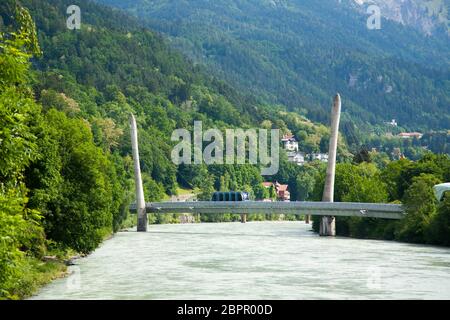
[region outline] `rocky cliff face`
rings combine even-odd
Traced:
[[[389,19],[405,25],[408,25],[420,30],[426,34],[431,35],[442,30],[450,36],[449,14],[450,6],[450,0],[352,0],[354,4],[359,10],[364,10],[369,4],[375,4],[380,7],[382,16]]]

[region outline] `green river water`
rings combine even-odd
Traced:
[[[77,265],[69,267],[72,275],[52,282],[31,299],[450,299],[450,252],[448,248],[383,241],[364,240],[344,238],[322,238],[311,232],[311,226],[300,222],[253,222],[245,224],[237,223],[161,225],[150,225],[148,233],[120,232],[87,257],[75,261]]]

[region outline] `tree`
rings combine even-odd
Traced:
[[[31,256],[41,257],[45,251],[43,230],[40,224],[41,216],[38,211],[27,208],[27,191],[23,179],[24,172],[28,165],[39,156],[37,150],[36,137],[33,133],[34,120],[39,114],[40,109],[34,101],[27,83],[27,74],[29,67],[29,60],[33,54],[39,54],[34,24],[27,10],[13,2],[9,1],[1,5],[6,5],[11,11],[10,15],[14,17],[17,24],[17,29],[7,33],[0,32],[0,181],[0,298],[18,298],[17,290],[17,279],[24,275],[28,266],[25,257],[27,252]]]
[[[423,174],[418,177],[413,178],[413,182],[405,193],[403,201],[407,215],[403,220],[396,234],[396,239],[422,243],[426,242],[426,233],[436,212],[436,201],[432,187],[440,181],[432,175],[427,174]]]
[[[402,160],[390,162],[382,172],[381,174],[382,180],[386,183],[390,201],[399,200],[403,197],[404,190],[409,182],[405,180],[404,174],[409,167],[414,166],[409,160],[403,159]]]
[[[373,152],[369,152],[370,158],[371,158],[373,163],[375,163],[378,168],[382,169],[386,168],[386,167],[390,162],[389,156],[384,152],[380,152],[372,151]]]
[[[120,140],[119,140],[123,133],[122,129],[117,127],[113,119],[109,118],[104,119],[102,118],[95,118],[92,122],[91,127],[94,135],[94,139],[97,145],[102,147],[105,152],[110,152],[119,146]]]
[[[46,121],[52,128],[48,131],[51,142],[56,148],[53,152],[53,158],[44,158],[32,164],[30,171],[39,170],[44,174],[38,174],[34,176],[32,199],[38,198],[39,207],[45,209],[45,218],[44,223],[46,232],[49,238],[82,252],[89,252],[96,248],[105,236],[113,231],[113,213],[118,213],[122,198],[119,192],[115,189],[121,187],[114,183],[117,179],[114,166],[100,148],[95,146],[90,128],[84,121],[77,119],[69,119],[61,112],[51,109],[45,116]],[[50,170],[57,170],[55,177],[57,191],[49,186],[46,179],[50,177],[43,168]],[[45,198],[38,195],[50,192],[51,197]],[[55,163],[60,163],[56,167]]]
[[[358,165],[347,163],[340,163],[336,165],[335,202],[356,202],[379,203],[386,203],[388,198],[387,188],[380,175],[380,172],[374,164],[364,162]],[[346,217],[336,217],[336,231],[338,235],[353,236],[363,238],[372,237],[378,226],[378,222],[373,219],[354,217],[350,218]],[[323,170],[318,173],[314,190],[312,196],[316,201],[320,201],[322,196],[324,183],[325,171]],[[313,228],[317,233],[319,226],[319,219],[313,216]]]
[[[269,190],[264,186],[262,184],[258,184],[253,187],[253,191],[255,196],[255,200],[262,200],[270,198]]]
[[[164,188],[161,183],[159,183],[152,179],[147,173],[143,173],[142,176],[143,183],[144,189],[145,200],[151,202],[155,202],[160,201],[163,199],[165,195]]]
[[[207,201],[211,200],[212,194],[215,190],[214,189],[214,182],[213,177],[207,175],[203,181],[203,182],[200,194],[198,195],[198,199],[202,201]]]
[[[220,177],[220,184],[219,191],[230,191],[229,184],[229,175],[230,174],[226,173]]]
[[[276,200],[277,196],[277,195],[274,185],[272,184],[269,189],[269,198],[273,200]]]
[[[354,157],[353,162],[357,164],[364,162],[370,163],[371,162],[371,158],[370,154],[365,146],[364,145]]]
[[[440,245],[450,246],[450,195],[447,193],[444,198],[439,204],[437,209],[437,213],[434,217],[426,233],[427,242]]]
[[[307,172],[303,172],[298,175],[297,176],[296,182],[297,188],[297,192],[296,199],[300,201],[304,201],[308,200],[311,193],[313,192],[315,184],[315,180],[314,176]]]

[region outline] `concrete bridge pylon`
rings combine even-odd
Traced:
[[[341,109],[341,98],[338,92],[334,99],[331,116],[331,127],[329,149],[329,153],[328,164],[324,188],[322,202],[334,202],[334,191],[335,175],[336,161],[337,147],[339,132],[339,128]],[[323,216],[321,220],[319,231],[320,236],[336,236],[335,217],[333,216]]]
[[[147,232],[147,223],[146,205],[144,195],[142,179],[141,174],[139,154],[138,141],[138,134],[136,122],[135,118],[133,114],[131,114],[130,119],[130,128],[131,136],[132,152],[134,164],[135,190],[136,195],[137,223],[137,232]]]

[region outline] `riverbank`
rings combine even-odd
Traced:
[[[39,289],[57,278],[61,278],[67,276],[67,266],[62,260],[43,261],[35,258],[27,257],[19,268],[15,270],[15,276],[9,285],[7,298],[13,300],[24,299],[29,297],[36,293]]]
[[[77,253],[72,250],[66,250],[56,249],[47,252],[47,255],[39,259],[35,257],[24,257],[21,264],[15,269],[10,281],[2,290],[4,291],[4,299],[13,300],[21,300],[29,298],[36,294],[40,289],[55,280],[69,276],[68,266],[74,265],[75,260],[85,257],[86,255]],[[112,236],[108,236],[103,241],[109,240]]]

